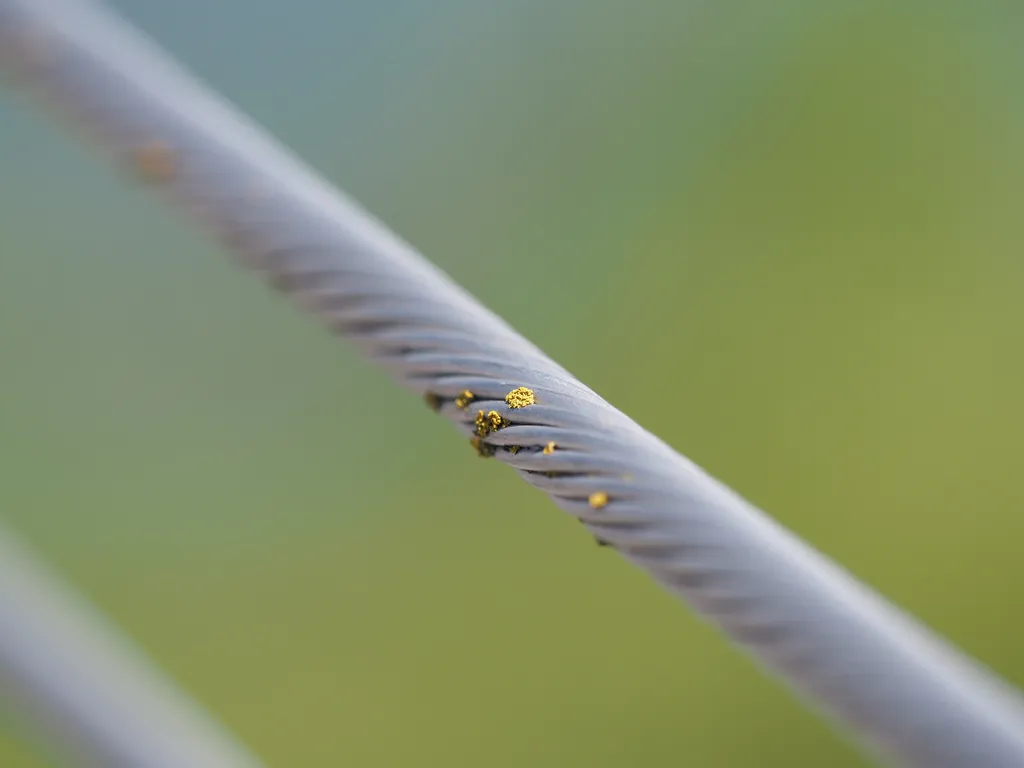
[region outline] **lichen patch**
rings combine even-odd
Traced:
[[[515,409],[522,408],[536,403],[536,398],[534,392],[530,389],[526,387],[519,387],[509,392],[505,397],[505,401],[511,409]]]
[[[475,434],[480,437],[484,437],[493,432],[497,431],[507,424],[504,418],[496,411],[485,412],[479,409],[475,419]]]

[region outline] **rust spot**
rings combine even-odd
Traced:
[[[165,182],[173,178],[178,169],[178,158],[173,148],[163,140],[156,139],[148,142],[137,149],[134,155],[134,162],[139,173],[147,180],[153,182]]]
[[[509,392],[505,397],[505,401],[511,409],[516,409],[535,404],[536,400],[534,392],[530,389],[526,387],[519,387]]]

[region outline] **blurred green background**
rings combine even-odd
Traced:
[[[1024,684],[1020,611],[1024,488],[1018,479],[1022,412],[1024,101],[1019,87],[1021,11],[1010,4],[618,0],[277,3],[266,0],[121,0],[118,8],[607,399],[1012,681]],[[0,513],[271,766],[855,766],[863,759],[720,637],[500,465],[479,461],[455,431],[290,305],[232,266],[209,243],[54,127],[19,95],[3,93],[0,111]],[[0,764],[13,768],[46,765],[14,724],[0,720]]]

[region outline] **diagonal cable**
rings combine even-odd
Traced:
[[[261,763],[227,735],[198,705],[191,701],[157,671],[141,652],[68,588],[14,534],[0,527],[0,703],[13,704],[34,733],[55,744],[49,745],[71,765],[110,768],[259,768]]]
[[[129,25],[89,0],[0,0],[0,66],[115,153],[115,159],[164,191],[209,228],[230,250],[371,357],[468,435],[480,453],[511,465],[526,482],[547,492],[559,506],[582,521],[599,539],[645,570],[880,757],[901,765],[1011,768],[1024,765],[1024,706],[1015,691],[933,634],[597,396],[341,193],[334,189],[232,107],[207,90]]]

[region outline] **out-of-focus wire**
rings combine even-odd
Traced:
[[[0,527],[0,702],[16,709],[29,730],[69,764],[105,768],[259,768],[260,762],[157,671],[143,654],[72,591],[13,534]]]
[[[344,335],[465,433],[481,455],[506,463],[580,521],[599,539],[645,570],[879,756],[902,765],[996,767],[1024,766],[1024,709],[1016,691],[954,649],[597,396],[475,300],[406,244],[189,75],[128,24],[89,0],[0,0],[0,61],[9,74],[112,150],[118,162],[183,205],[248,265]]]

